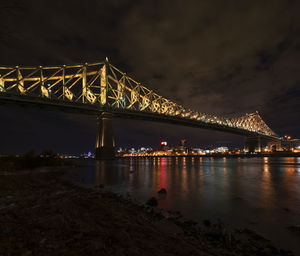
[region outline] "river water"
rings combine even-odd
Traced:
[[[215,222],[219,217],[229,229],[246,227],[256,231],[273,242],[277,247],[292,250],[295,255],[300,255],[300,237],[292,233],[286,227],[300,225],[300,158],[293,157],[277,158],[273,157],[255,158],[220,158],[198,157],[162,157],[152,158],[131,158],[117,159],[111,162],[98,162],[91,160],[82,161],[83,166],[67,174],[67,178],[73,182],[84,186],[91,187],[102,184],[109,190],[124,195],[128,194],[139,201],[144,202],[152,196],[158,197],[159,207],[168,210],[179,210],[185,218],[192,219],[201,223],[205,218]],[[166,188],[167,194],[162,196],[156,192],[161,188]]]

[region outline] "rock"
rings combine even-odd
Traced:
[[[158,205],[158,202],[156,198],[154,197],[152,197],[148,199],[146,203],[146,204],[150,206],[155,207]]]
[[[232,242],[233,238],[230,232],[229,234],[225,235],[225,244],[227,248],[231,248],[232,246]]]
[[[105,248],[105,244],[104,241],[101,240],[103,239],[98,239],[100,240],[93,241],[92,240],[91,245],[94,250],[103,250],[101,249]]]
[[[280,254],[286,256],[293,256],[293,253],[289,250],[280,249]]]
[[[174,219],[178,219],[182,218],[182,216],[180,212],[178,211],[173,211],[169,210],[167,211],[168,215],[168,218]]]
[[[254,225],[258,224],[258,222],[251,220],[249,220],[248,223],[252,225]]]
[[[104,243],[106,247],[111,247],[119,243],[119,240],[115,237],[117,236],[110,234],[112,235],[106,235],[108,236],[104,239]]]
[[[268,242],[269,240],[265,238],[259,234],[252,230],[246,228],[242,230],[243,233],[247,235],[254,241]]]
[[[264,248],[263,251],[264,254],[267,255],[272,255],[272,252],[270,248]]]
[[[22,256],[27,256],[32,255],[32,252],[28,250],[29,251],[27,251],[23,253],[22,252]]]
[[[203,219],[203,225],[207,227],[210,227],[211,226],[211,222],[209,220],[205,219],[204,221]]]
[[[181,233],[183,233],[183,230],[177,225],[171,222],[166,219],[161,219],[163,220],[158,221],[153,224],[159,231],[168,235],[173,235]]]
[[[189,227],[197,225],[197,222],[192,220],[186,220],[185,222],[184,220],[184,225],[186,226],[190,226]]]
[[[115,233],[114,236],[116,240],[121,241],[124,243],[129,244],[133,241],[132,240],[129,234],[127,234],[129,233],[123,230],[119,230],[121,231]]]
[[[158,192],[160,194],[167,194],[167,192],[165,188],[161,188]]]
[[[272,245],[268,245],[265,249],[264,247],[264,250],[267,256],[268,255],[275,255],[279,254],[279,250],[273,246]]]
[[[287,229],[295,234],[295,235],[300,236],[300,225],[294,225],[296,226],[291,226],[287,227]]]
[[[54,194],[59,195],[66,193],[68,191],[58,191]]]
[[[44,239],[41,239],[39,243],[42,244],[44,244],[46,242],[46,238],[42,238]]]

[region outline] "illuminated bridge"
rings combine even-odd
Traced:
[[[48,67],[0,67],[0,104],[14,104],[24,106],[31,106],[55,110],[98,115],[98,133],[96,147],[96,158],[101,159],[109,158],[114,155],[114,142],[111,119],[115,117],[138,119],[163,122],[228,132],[245,136],[245,149],[251,152],[260,150],[260,140],[264,139],[275,144],[279,141],[279,136],[270,129],[257,112],[236,118],[228,118],[192,110],[165,98],[157,93],[149,89],[124,73],[107,61],[91,64],[54,66]]]

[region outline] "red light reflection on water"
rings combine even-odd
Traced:
[[[161,188],[166,188],[167,185],[166,180],[166,174],[167,176],[166,171],[167,159],[165,158],[160,158],[160,159],[159,180],[160,181],[159,184]]]

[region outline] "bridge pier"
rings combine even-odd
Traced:
[[[272,151],[280,151],[281,149],[281,141],[279,140],[268,140],[267,143],[268,149]]]
[[[112,121],[112,115],[106,112],[102,112],[97,118],[97,137],[96,142],[95,159],[98,160],[107,160],[114,159],[115,155],[115,148],[113,132]]]
[[[244,151],[250,153],[257,152],[261,152],[261,140],[260,136],[252,136],[250,137],[245,137],[244,146]]]

